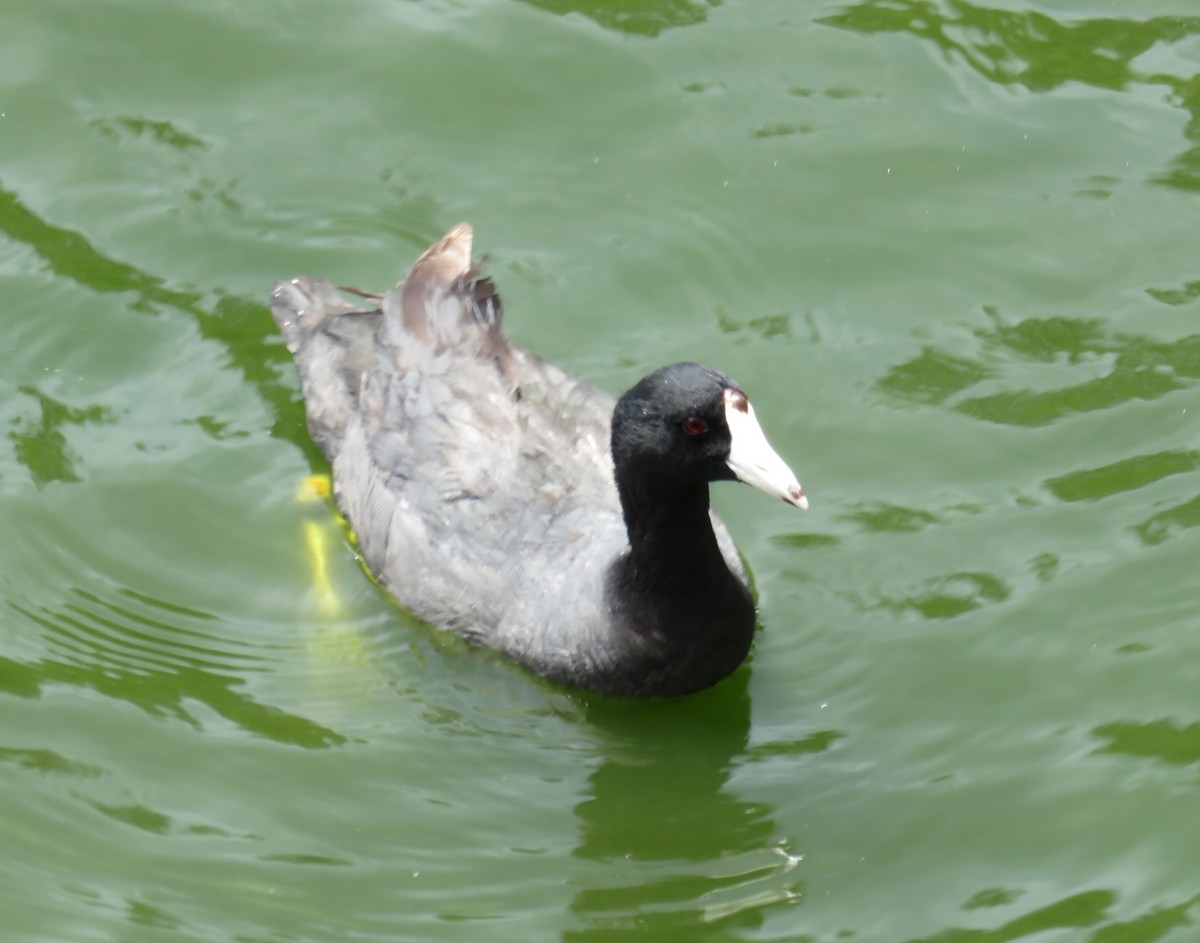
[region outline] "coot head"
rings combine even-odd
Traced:
[[[807,509],[808,501],[794,474],[768,443],[745,393],[735,381],[716,370],[694,363],[680,363],[662,368],[644,378],[621,397],[613,413],[612,448],[618,486],[651,481],[677,485],[700,484],[722,480],[740,480],[798,507]]]

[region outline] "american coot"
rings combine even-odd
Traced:
[[[423,619],[505,654],[536,673],[557,681],[619,695],[672,696],[707,688],[731,673],[747,656],[755,625],[755,609],[742,565],[725,528],[709,510],[709,481],[739,479],[802,509],[808,504],[796,478],[766,441],[745,393],[726,375],[692,362],[663,367],[641,380],[614,404],[610,397],[505,339],[500,301],[492,282],[471,265],[472,229],[461,223],[421,256],[403,281],[370,311],[346,302],[329,282],[301,277],[275,286],[271,309],[299,369],[311,434],[332,465],[336,500],[355,532],[366,565],[400,602]]]

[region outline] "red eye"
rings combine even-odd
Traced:
[[[682,421],[682,428],[688,435],[695,436],[706,433],[708,427],[705,419],[697,416],[691,416]]]

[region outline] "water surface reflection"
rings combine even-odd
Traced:
[[[1117,92],[1139,84],[1166,87],[1169,101],[1190,114],[1184,136],[1194,144],[1176,157],[1166,169],[1151,177],[1154,182],[1193,192],[1200,191],[1200,74],[1176,74],[1153,67],[1167,57],[1154,54],[1157,47],[1168,48],[1200,34],[1200,17],[1188,16],[1060,18],[1036,10],[1012,10],[953,0],[941,4],[926,0],[868,0],[844,6],[840,11],[820,20],[827,25],[863,33],[906,33],[938,47],[951,61],[962,62],[990,81],[1002,85],[1020,85],[1034,92],[1049,92],[1071,83]],[[1146,55],[1145,65],[1137,60]]]
[[[570,907],[586,926],[563,934],[566,941],[608,940],[615,931],[645,940],[690,939],[728,939],[731,931],[758,929],[768,912],[797,903],[804,892],[794,868],[800,860],[781,837],[770,805],[742,798],[729,781],[748,754],[751,709],[748,691],[749,671],[744,668],[717,688],[685,700],[650,704],[606,702],[591,706],[586,719],[599,735],[604,758],[588,778],[588,797],[575,807],[581,834],[574,856],[601,864],[602,880],[577,892]]]

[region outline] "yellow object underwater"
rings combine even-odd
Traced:
[[[370,664],[372,660],[366,643],[355,625],[340,621],[345,615],[330,573],[331,546],[343,538],[344,521],[330,505],[331,485],[329,475],[311,475],[299,481],[295,493],[298,503],[311,505],[320,504],[334,513],[303,520],[303,535],[309,561],[312,583],[320,618],[329,621],[311,633],[306,645],[310,658],[322,664]]]
[[[309,555],[313,584],[321,615],[328,618],[336,616],[340,607],[339,601],[330,579],[328,547],[331,535],[329,525],[324,522],[311,519],[303,521],[305,542]],[[329,475],[312,475],[300,480],[296,490],[296,500],[303,504],[325,503],[330,498],[331,492]]]

